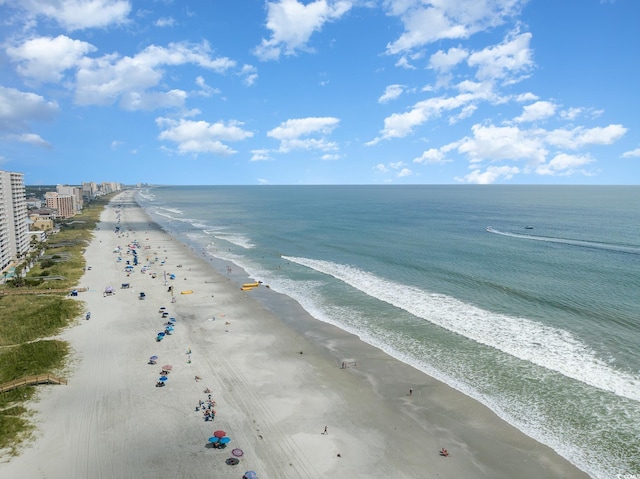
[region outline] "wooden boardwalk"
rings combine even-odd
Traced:
[[[88,290],[88,289],[84,287],[74,288],[52,289],[31,289],[33,290],[25,289],[10,289],[0,291],[0,296],[6,295],[39,294],[50,294],[65,293],[69,294],[73,290],[80,292],[84,292]]]
[[[42,375],[26,376],[21,378],[1,384],[0,385],[0,393],[6,392],[22,386],[32,385],[47,384],[67,384],[67,380],[62,378],[47,374]]]

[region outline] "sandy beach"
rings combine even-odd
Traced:
[[[549,448],[534,441],[500,419],[485,406],[337,328],[310,318],[297,304],[262,285],[252,291],[241,291],[237,282],[215,271],[203,257],[158,228],[133,201],[133,191],[124,191],[103,211],[100,226],[86,252],[88,270],[79,284],[90,289],[78,297],[92,314],[90,319],[79,318],[61,337],[71,343],[73,356],[65,375],[68,386],[40,386],[37,402],[26,405],[33,410],[38,432],[16,458],[1,458],[0,478],[241,478],[245,471],[254,470],[259,478],[480,478],[503,479],[584,478],[588,477]],[[127,244],[137,241],[140,264],[129,276],[125,271]],[[216,430],[223,430],[231,440],[225,449],[212,448],[208,440]],[[199,401],[207,403],[210,389],[216,419],[206,422]],[[160,341],[155,340],[170,318],[175,318],[174,332]],[[155,387],[164,364],[173,366],[164,387]],[[237,465],[226,464],[235,448],[243,450]],[[104,296],[106,286],[114,287],[116,295]],[[149,270],[141,274],[140,267],[154,260]],[[443,447],[450,452],[447,458],[438,453]],[[157,364],[149,364],[149,357],[158,355]],[[169,318],[159,313],[164,306]],[[122,234],[113,232],[118,224]]]

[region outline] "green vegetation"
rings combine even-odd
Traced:
[[[17,274],[24,270],[25,265],[33,265],[25,278],[19,276],[0,287],[0,384],[33,375],[48,374],[59,376],[69,354],[69,346],[66,342],[49,338],[57,335],[82,313],[82,303],[71,299],[66,293],[51,293],[52,289],[68,290],[76,286],[84,271],[85,261],[83,253],[92,236],[101,212],[110,197],[105,197],[92,203],[81,214],[59,224],[60,231],[50,237],[47,243],[35,245],[34,249],[16,269]],[[19,445],[29,437],[34,428],[29,419],[29,411],[22,405],[35,394],[35,386],[23,386],[0,394],[0,449],[15,454]]]

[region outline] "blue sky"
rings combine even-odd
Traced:
[[[25,184],[77,184],[86,180],[177,184],[637,184],[640,179],[640,3],[636,0],[277,0],[180,1],[162,0],[0,0],[0,169],[25,173]]]

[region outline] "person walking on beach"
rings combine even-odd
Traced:
[[[324,435],[328,435],[328,427],[326,426],[325,425],[324,430],[322,433]]]
[[[413,390],[411,387],[409,390],[409,394],[407,395],[412,396]]]

